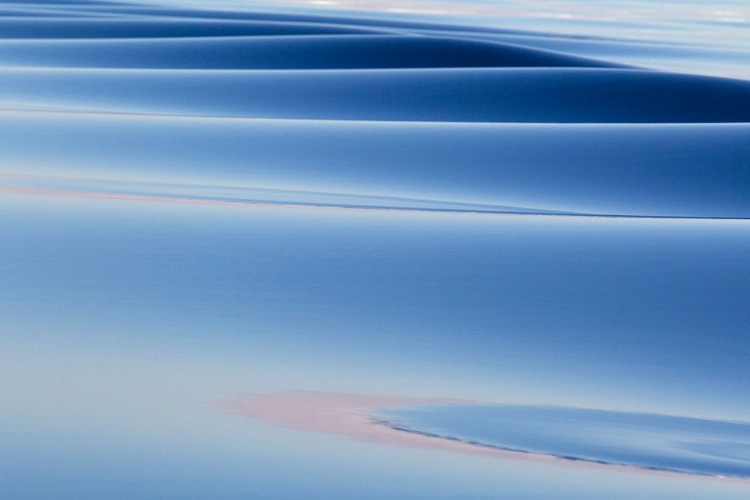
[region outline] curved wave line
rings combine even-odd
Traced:
[[[226,198],[194,195],[190,196],[174,194],[153,194],[130,192],[118,192],[76,189],[28,187],[0,184],[0,193],[59,197],[65,197],[144,202],[259,207],[277,207],[332,210],[450,214],[514,216],[599,218],[610,219],[725,221],[748,221],[750,218],[742,217],[656,215],[605,213],[589,213],[558,211],[521,207],[478,206],[474,208],[461,207],[461,202],[411,199],[412,202],[424,203],[426,206],[417,206],[365,203],[369,197],[350,194],[340,194],[332,195],[349,198],[349,203],[287,199]],[[332,193],[310,193],[324,196]],[[300,192],[287,191],[288,195]],[[280,193],[285,191],[273,190]]]
[[[551,453],[545,453],[530,451],[525,449],[501,446],[473,440],[469,440],[453,436],[425,431],[402,425],[393,423],[385,419],[370,416],[370,422],[375,425],[384,426],[394,431],[468,445],[474,447],[485,449],[518,454],[544,456],[570,462],[579,462],[607,466],[615,466],[647,471],[666,472],[672,474],[707,477],[721,479],[729,477],[744,481],[750,479],[746,476],[738,475],[714,474],[697,471],[691,471],[665,466],[648,466],[616,461],[611,461],[588,458],[576,455]]]

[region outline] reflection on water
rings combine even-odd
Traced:
[[[419,407],[377,412],[382,423],[394,429],[412,433],[422,433],[452,440],[456,439],[481,446],[551,455],[570,460],[581,460],[599,463],[630,465],[643,468],[725,476],[750,477],[750,423],[705,420],[654,414],[617,412],[556,407],[467,405],[451,405],[436,407]]]
[[[0,496],[11,498],[143,497],[380,498],[592,497],[747,498],[746,480],[648,473],[631,468],[562,466],[554,461],[480,456],[430,444],[413,446],[412,438],[364,439],[359,426],[373,411],[452,398],[500,404],[397,411],[389,417],[432,434],[557,455],[661,468],[746,477],[747,438],[715,421],[750,421],[747,375],[750,281],[750,170],[750,81],[719,78],[747,65],[712,56],[729,48],[623,42],[618,38],[560,38],[540,23],[533,33],[511,26],[450,25],[457,19],[266,6],[194,11],[184,2],[142,4],[68,1],[64,2],[1,2],[0,41],[0,406]],[[667,74],[672,59],[695,61],[696,75]],[[502,419],[525,423],[510,435],[495,435]],[[235,401],[228,413],[214,401]],[[714,69],[698,72],[708,57]]]

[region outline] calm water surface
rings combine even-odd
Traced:
[[[747,37],[750,14],[741,1],[712,5],[666,2],[569,3],[471,2],[431,3],[372,2],[365,11],[343,1],[327,8],[303,3],[193,2],[107,3],[67,1],[0,2],[0,443],[1,498],[217,498],[747,498],[750,493],[750,385],[747,380],[750,351],[750,88]],[[395,435],[409,433],[523,452],[498,459],[436,447],[411,447],[329,431],[313,433],[303,417],[292,426],[279,415],[251,418],[222,410],[216,401],[287,392],[456,399],[462,402],[375,409],[364,417],[385,420]]]

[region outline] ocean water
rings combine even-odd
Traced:
[[[750,67],[750,9],[742,2],[439,2],[425,1],[322,2],[33,0],[0,5],[0,498],[49,498],[605,498],[746,499],[750,493]]]
[[[633,413],[561,407],[453,404],[448,406],[433,405],[422,407],[409,407],[377,413],[381,424],[402,432],[419,433],[448,440],[457,440],[474,445],[517,452],[535,453],[570,460],[705,475],[747,477],[750,473],[749,461],[750,457],[750,425],[746,423],[700,419],[643,413]]]

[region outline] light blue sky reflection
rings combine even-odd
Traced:
[[[745,221],[720,221],[404,213],[338,209],[195,206],[190,204],[39,198],[31,207],[15,204],[15,216],[4,224],[4,272],[8,286],[1,292],[18,339],[35,332],[35,338],[160,345],[175,349],[241,349],[249,354],[258,348],[303,360],[321,356],[336,366],[358,366],[375,381],[387,370],[407,379],[438,378],[418,383],[438,392],[448,372],[458,381],[471,378],[474,389],[462,388],[473,398],[503,401],[519,397],[617,409],[668,410],[672,413],[737,418],[746,414],[742,393],[748,344],[742,330],[749,320],[745,306],[750,235]],[[356,384],[341,381],[326,388],[351,390]]]

